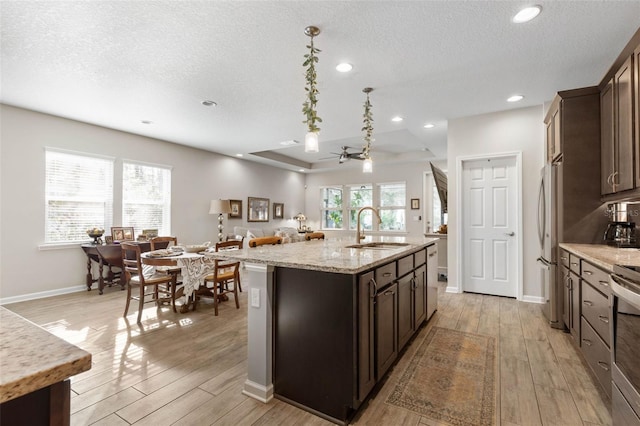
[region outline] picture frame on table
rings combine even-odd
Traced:
[[[114,242],[119,241],[134,241],[134,227],[111,227],[111,235]]]
[[[276,219],[283,219],[284,217],[284,203],[273,203],[273,218]]]
[[[269,222],[270,204],[270,200],[267,198],[252,197],[248,197],[247,222]]]
[[[230,201],[230,205],[231,211],[229,214],[229,218],[242,218],[242,200],[228,200]]]
[[[420,200],[417,198],[412,198],[411,201],[411,208],[412,210],[416,210],[420,208]]]
[[[112,244],[113,242],[113,237],[111,236],[105,236],[105,244]]]

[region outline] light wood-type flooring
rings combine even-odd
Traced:
[[[127,322],[122,317],[126,294],[117,288],[107,288],[102,296],[96,290],[12,304],[5,306],[62,338],[92,353],[92,369],[72,378],[71,425],[82,425],[323,425],[329,422],[278,400],[265,404],[242,395],[241,390],[246,377],[247,312],[247,291],[240,294],[241,309],[236,310],[233,302],[222,302],[218,318],[213,315],[213,303],[206,298],[195,312],[175,314],[166,306],[158,310],[152,303],[145,306],[142,326],[135,324],[136,308],[131,306]],[[541,314],[540,305],[518,302],[513,299],[472,294],[448,294],[441,283],[437,312],[411,343],[384,383],[353,420],[356,425],[435,425],[439,423],[385,402],[412,355],[433,325],[492,335],[498,338],[499,365],[497,423],[503,425],[611,425],[610,404],[600,393],[586,366],[579,357],[567,334],[549,327]],[[250,288],[245,276],[244,289]]]

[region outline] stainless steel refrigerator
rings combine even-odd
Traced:
[[[543,312],[552,327],[562,329],[562,306],[563,290],[557,281],[557,250],[553,249],[557,246],[557,238],[556,193],[556,181],[558,165],[546,164],[541,171],[540,188],[539,186],[537,220],[540,249],[540,256],[536,259],[540,268],[540,278],[544,301]]]

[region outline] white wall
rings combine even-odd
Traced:
[[[426,205],[423,198],[423,177],[425,172],[430,171],[429,162],[421,162],[398,164],[376,164],[374,159],[374,173],[365,175],[361,170],[361,162],[357,163],[358,167],[351,167],[336,171],[309,174],[306,179],[305,204],[306,208],[304,212],[308,219],[306,224],[314,229],[320,229],[321,191],[321,187],[329,185],[356,184],[371,184],[389,182],[406,182],[406,194],[408,207],[406,220],[407,232],[403,235],[423,235],[424,209]],[[420,199],[420,210],[409,210],[409,201],[412,197]],[[355,237],[355,231],[325,231],[329,235],[346,235],[351,234]],[[414,216],[420,216],[420,220],[414,220]]]
[[[458,157],[520,151],[522,155],[523,251],[523,300],[537,300],[543,296],[536,259],[539,254],[539,247],[536,222],[538,189],[541,169],[544,163],[544,109],[541,105],[532,107],[468,117],[449,121],[448,126],[448,195],[449,213],[448,236],[448,287],[453,290],[459,289],[459,279],[456,268],[452,266],[458,263],[458,239],[459,231],[455,226],[458,216],[457,195],[459,188],[455,171]]]
[[[269,226],[295,226],[294,221],[286,220],[304,208],[304,185],[305,175],[175,144],[0,104],[0,118],[2,125],[0,132],[0,204],[2,208],[0,218],[0,299],[4,303],[28,297],[37,297],[75,290],[84,285],[86,270],[86,257],[79,246],[53,250],[41,250],[37,247],[44,243],[45,209],[44,198],[45,146],[115,157],[114,184],[114,224],[118,225],[121,220],[121,207],[120,198],[122,159],[128,159],[172,166],[172,233],[178,237],[179,242],[186,244],[217,240],[217,216],[208,214],[209,200],[218,198],[243,200],[243,219],[225,220],[225,232],[232,232],[233,226],[246,224],[247,196],[270,198],[271,202],[283,202],[285,209],[285,220],[267,222]]]

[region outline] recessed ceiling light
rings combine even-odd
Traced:
[[[520,101],[525,97],[522,95],[513,95],[507,99],[507,102],[516,102]]]
[[[146,125],[153,124],[153,122],[149,120],[141,120],[142,125],[143,124],[148,124]]]
[[[243,154],[239,153],[235,155],[237,156],[235,157],[243,157]]]
[[[427,123],[429,124],[425,124],[424,127],[424,128],[429,129],[436,127],[435,126],[435,125],[431,123]]]
[[[282,141],[281,140],[280,145],[286,146],[290,146],[299,144],[300,142],[296,140],[285,140],[287,141]]]
[[[214,101],[208,100],[204,100],[206,101],[202,101],[202,105],[207,106],[217,106],[217,103]]]
[[[391,121],[395,122],[399,122],[403,121],[403,118],[399,116],[396,116],[392,118]]]
[[[336,66],[336,70],[339,72],[344,73],[351,71],[353,67],[351,64],[347,63],[341,63]]]
[[[517,23],[522,23],[530,21],[540,14],[542,7],[538,5],[533,5],[535,6],[526,7],[522,9],[512,18],[512,22]]]
[[[305,169],[299,169],[299,172],[305,172]]]

